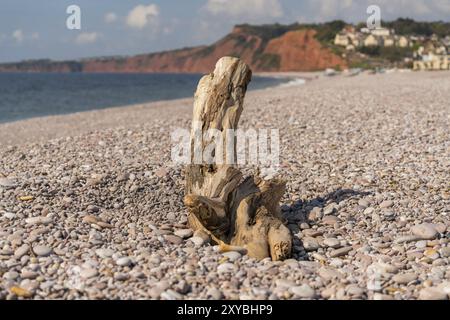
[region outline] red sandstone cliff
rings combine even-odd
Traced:
[[[318,70],[338,66],[342,68],[346,66],[346,61],[325,47],[315,38],[316,31],[312,29],[284,30],[270,34],[263,27],[247,26],[234,28],[233,32],[211,45],[129,57],[93,58],[79,61],[53,62],[49,60],[0,65],[0,71],[55,72],[136,72],[149,73],[153,72],[196,73],[205,73],[212,70],[217,60],[221,57],[227,55],[238,56],[248,63],[254,71],[307,71]]]

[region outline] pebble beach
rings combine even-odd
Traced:
[[[274,128],[280,130],[280,174],[287,182],[287,189],[281,203],[281,210],[294,239],[292,258],[284,261],[256,260],[236,252],[219,253],[210,239],[189,229],[184,203],[184,169],[171,163],[171,132],[178,128],[190,129],[193,99],[159,102],[0,124],[0,299],[290,299],[449,300],[450,289],[450,71],[438,72],[399,72],[371,75],[320,77],[302,84],[252,91],[247,94],[240,128]]]

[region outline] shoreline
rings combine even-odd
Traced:
[[[48,140],[77,135],[92,131],[112,128],[120,126],[127,127],[141,125],[158,118],[168,119],[175,114],[189,118],[192,112],[193,97],[171,100],[164,100],[105,108],[64,114],[29,118],[10,122],[0,123],[0,146],[9,146],[43,142]],[[355,77],[349,77],[341,74],[329,77],[319,73],[281,73],[273,76],[288,78],[292,80],[276,86],[254,90],[247,92],[246,105],[260,99],[271,99],[271,92],[290,92],[298,88],[302,90],[323,85],[328,82],[334,86],[340,86],[339,81],[351,81],[351,78],[392,77],[405,77],[409,75],[432,79],[439,78],[446,75],[450,75],[449,71],[436,72],[406,73],[399,72],[371,75],[362,73]],[[298,78],[303,79],[307,78],[305,82],[295,83]]]
[[[162,100],[133,104],[115,106],[98,109],[60,114],[34,117],[7,122],[0,122],[0,145],[10,145],[21,144],[31,142],[38,142],[70,135],[76,133],[109,128],[116,125],[126,125],[143,123],[144,121],[138,117],[130,116],[128,112],[132,114],[148,112],[150,114],[156,116],[160,112],[165,113],[169,111],[186,111],[190,116],[193,102],[193,97],[185,97],[176,99]],[[284,86],[301,85],[305,83],[296,83],[300,76],[308,75],[306,73],[279,73],[272,74],[271,78],[278,79],[283,78],[286,82],[260,89],[256,89],[248,91],[247,95],[257,94],[264,91],[279,88]],[[28,132],[33,131],[39,135],[38,138],[34,133],[31,137],[27,134],[18,134],[18,132]],[[260,77],[269,77],[266,73],[254,75]],[[79,130],[83,123],[85,124],[84,130]],[[308,82],[315,78],[310,76]]]
[[[62,116],[85,112],[100,110],[108,110],[116,108],[121,108],[138,105],[147,105],[153,103],[169,102],[172,101],[187,99],[193,96],[194,90],[191,95],[187,96],[182,95],[178,97],[168,98],[164,98],[152,100],[150,97],[149,100],[140,102],[119,104],[105,105],[95,106],[88,110],[76,111],[78,110],[73,111],[49,114],[39,115],[34,115],[18,119],[13,119],[2,121],[0,121],[0,126],[5,124],[9,124],[28,120],[57,116]],[[262,74],[254,74],[254,77],[265,79],[284,81],[280,83],[269,83],[265,84],[266,86],[259,84],[259,86],[264,86],[261,88],[257,87],[254,89],[250,89],[249,92],[268,89],[269,88],[275,88],[279,86],[284,84],[289,83],[299,78],[295,73],[289,74],[278,73],[274,74],[260,73]],[[204,74],[189,74],[191,75],[195,75],[200,78]],[[109,75],[111,73],[90,73],[93,74],[105,74]],[[28,75],[29,73],[23,72],[19,74],[24,74]],[[47,73],[50,74],[60,74],[58,73]],[[125,75],[129,75],[130,74],[122,73]],[[136,75],[140,75],[138,72]]]

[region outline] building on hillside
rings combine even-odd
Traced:
[[[369,34],[364,40],[363,44],[368,47],[373,46],[379,46],[380,44],[379,38],[372,34]]]
[[[370,33],[375,36],[383,37],[387,37],[394,33],[394,32],[389,29],[385,28],[375,28],[377,29],[372,29]]]
[[[445,46],[450,47],[450,35],[447,35],[446,37],[442,39],[442,42]]]
[[[334,43],[336,45],[344,47],[349,50],[355,50],[355,48],[362,46],[363,42],[362,35],[356,32],[355,31],[354,27],[349,26],[345,28],[335,36]]]
[[[391,47],[395,45],[395,40],[393,36],[386,36],[388,37],[384,37],[380,38],[382,39],[382,45],[385,47]]]
[[[447,50],[445,46],[441,46],[437,47],[432,43],[428,43],[425,47],[422,46],[414,53],[413,70],[450,70],[450,57]]]
[[[341,32],[337,34],[336,34],[334,42],[335,45],[347,47],[350,43],[350,39],[347,35],[346,33]]]
[[[348,36],[351,42],[354,47],[358,47],[362,46],[363,42],[363,38],[361,34],[353,32],[354,33],[349,33]]]
[[[441,45],[435,48],[435,53],[439,55],[443,55],[447,54],[447,48],[443,45]]]
[[[411,46],[409,45],[413,43],[410,43],[410,42],[407,37],[403,36],[400,36],[397,40],[397,46],[400,47],[405,48],[409,46]]]
[[[345,47],[346,51],[355,51],[356,49],[356,47],[352,44],[350,44]]]
[[[449,56],[447,55],[438,55],[431,53],[425,56],[424,55],[422,60],[415,60],[413,63],[413,70],[450,70],[450,63]]]

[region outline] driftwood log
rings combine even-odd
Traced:
[[[195,130],[200,129],[203,136],[200,143],[201,151],[206,151],[209,140],[205,133],[210,129],[216,129],[225,141],[227,129],[236,129],[243,109],[243,103],[248,84],[251,80],[252,72],[246,64],[237,58],[224,57],[217,62],[214,72],[205,76],[200,80],[195,96],[191,137],[191,161],[186,170],[185,204],[189,211],[189,223],[192,229],[205,231],[218,245],[220,251],[245,251],[249,256],[259,259],[270,257],[274,260],[283,260],[291,256],[292,239],[289,229],[283,224],[279,204],[281,198],[285,190],[285,182],[279,179],[266,180],[260,177],[258,173],[254,176],[243,179],[243,175],[234,163],[227,163],[226,159],[235,158],[236,152],[235,144],[232,155],[226,153],[226,149],[222,154],[225,161],[212,163],[194,162]]]

